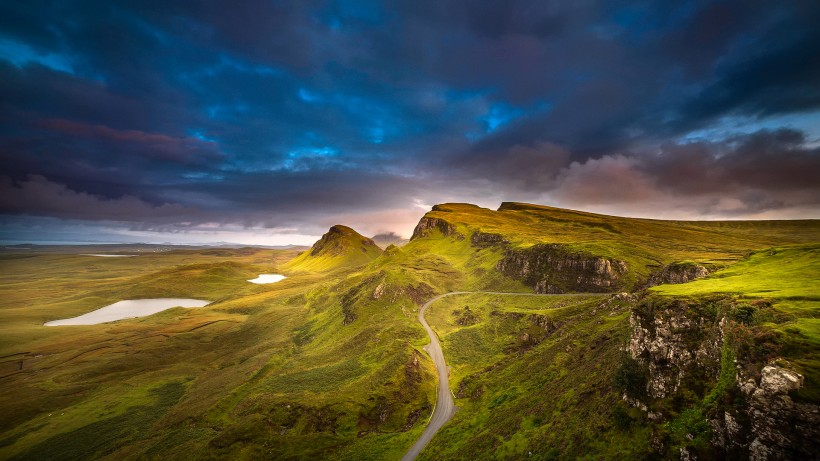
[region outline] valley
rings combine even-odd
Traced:
[[[138,257],[99,257],[67,252],[6,250],[0,255],[0,407],[6,416],[0,423],[0,459],[403,459],[507,459],[680,459],[683,452],[705,460],[768,453],[771,459],[787,459],[816,450],[820,378],[820,221],[666,221],[615,217],[520,203],[504,203],[497,211],[466,204],[438,204],[422,218],[408,243],[383,249],[348,226],[335,225],[310,249],[190,248],[140,253]],[[190,298],[213,301],[195,309],[173,308],[145,317],[95,325],[43,327],[47,321],[75,317],[123,299]],[[283,274],[274,284],[248,283],[261,275]],[[426,349],[431,337],[441,347]]]

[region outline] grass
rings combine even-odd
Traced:
[[[467,204],[440,204],[425,216],[444,220],[454,225],[468,239],[474,231],[504,235],[510,242],[511,248],[526,248],[539,243],[552,243],[566,245],[570,250],[626,261],[630,270],[627,278],[633,286],[646,279],[651,272],[666,264],[683,261],[692,261],[711,265],[724,266],[738,261],[751,251],[774,246],[816,242],[820,241],[820,220],[769,221],[668,221],[615,217],[529,204],[504,203],[498,212]]]
[[[25,454],[12,457],[11,460],[68,460],[97,459],[110,454],[120,447],[132,442],[141,432],[149,429],[172,405],[176,404],[185,391],[183,383],[172,382],[148,390],[146,396],[129,394],[127,401],[132,402],[130,406],[111,416],[104,410],[94,416],[95,421],[72,430],[61,432],[46,439],[37,441]],[[52,418],[49,425],[60,425],[69,427],[78,420],[86,419],[90,415],[77,415],[77,410]],[[143,404],[137,403],[146,398],[150,401]]]
[[[664,285],[652,288],[654,292],[672,296],[687,296],[719,293],[742,294],[747,297],[762,297],[816,301],[820,301],[820,286],[816,277],[820,272],[820,244],[806,244],[772,248],[751,252],[747,258],[731,266],[716,272],[709,277],[684,284],[672,285]]]
[[[638,415],[627,415],[631,427],[625,429],[615,424],[614,408],[619,408],[620,396],[611,384],[617,368],[620,345],[628,334],[628,306],[605,303],[606,296],[537,298],[484,295],[466,295],[445,299],[435,305],[427,318],[441,338],[445,354],[452,369],[451,382],[459,409],[451,423],[445,426],[422,455],[422,459],[467,459],[480,452],[482,459],[631,459],[643,457],[648,453],[648,428]],[[470,325],[459,325],[458,321],[467,307],[478,314],[478,321]]]
[[[420,304],[437,294],[455,290],[531,292],[532,288],[495,270],[504,253],[542,243],[558,243],[573,251],[627,261],[632,287],[663,265],[684,260],[722,268],[708,278],[684,285],[654,287],[651,296],[673,299],[727,298],[747,354],[763,354],[754,340],[771,333],[778,352],[806,374],[806,388],[796,397],[814,403],[820,386],[817,351],[820,332],[817,290],[819,223],[815,221],[727,222],[676,222],[619,218],[531,205],[507,204],[498,212],[469,205],[446,204],[427,214],[451,223],[459,235],[443,236],[438,229],[399,248],[375,250],[348,231],[316,252],[253,249],[181,250],[142,254],[134,258],[100,258],[55,252],[0,254],[0,412],[0,458],[100,457],[130,459],[398,459],[420,434],[432,409],[436,385],[433,364],[423,351],[427,336],[415,319]],[[478,453],[499,459],[632,459],[648,457],[653,427],[642,413],[623,404],[615,381],[622,362],[621,348],[629,334],[629,304],[603,296],[535,298],[476,294],[442,299],[427,312],[428,319],[441,338],[459,411],[421,456],[425,459],[465,459]],[[172,309],[148,317],[94,326],[46,328],[44,321],[75,316],[125,298],[190,297],[215,301],[202,309]],[[502,234],[509,245],[475,245],[471,239],[476,231]],[[261,273],[283,273],[289,278],[269,286],[245,282]]]
[[[311,249],[302,253],[285,265],[286,270],[297,272],[326,272],[341,268],[360,266],[366,264],[379,256],[383,251],[370,239],[363,236],[351,228],[340,225],[335,225],[315,243]]]
[[[653,287],[651,291],[665,297],[701,298],[720,294],[733,296],[736,300],[729,315],[739,324],[737,328],[738,341],[743,341],[745,349],[751,351],[761,348],[754,343],[761,343],[767,336],[779,355],[792,362],[791,366],[806,376],[804,387],[796,396],[804,400],[820,404],[820,280],[820,244],[806,244],[771,248],[750,253],[748,258],[702,279],[685,284]]]
[[[322,274],[301,273],[272,285],[256,285],[245,282],[259,273],[279,273],[296,252],[263,250],[210,252],[190,250],[127,258],[98,258],[76,255],[40,254],[29,257],[3,255],[4,280],[0,292],[0,403],[5,416],[0,424],[0,458],[94,458],[99,457],[204,459],[214,457],[324,457],[344,451],[356,459],[370,437],[411,442],[422,426],[421,410],[430,409],[435,387],[431,363],[419,351],[424,331],[401,311],[360,302],[356,306],[362,318],[346,326],[339,299],[362,283],[361,276],[344,283],[351,270],[337,272],[330,281]],[[172,309],[148,317],[100,325],[58,328],[42,327],[44,321],[80,314],[125,297],[162,297],[168,296],[209,298],[217,302],[201,309]],[[180,383],[172,401],[150,397],[168,383]],[[394,300],[413,310],[412,302],[402,296]],[[402,452],[405,446],[382,449],[384,453]],[[78,456],[82,445],[89,450]]]

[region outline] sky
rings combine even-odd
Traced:
[[[10,243],[31,241],[310,244],[332,224],[346,224],[366,235],[389,232],[408,237],[419,218],[436,203],[467,202],[495,209],[503,201],[520,201],[617,215],[675,219],[775,219],[820,218],[820,4],[817,0],[753,1],[363,1],[48,1],[0,2],[0,241]]]

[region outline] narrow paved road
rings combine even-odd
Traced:
[[[478,293],[483,294],[525,296],[557,296],[550,294],[469,291],[459,291],[446,293],[433,298],[423,305],[418,314],[418,319],[425,329],[430,339],[430,343],[424,348],[433,360],[436,366],[438,378],[437,401],[428,425],[418,440],[403,457],[401,461],[413,461],[420,452],[430,441],[439,429],[452,418],[455,412],[454,402],[449,387],[448,370],[441,347],[436,335],[425,319],[424,315],[427,308],[435,302],[447,296]]]

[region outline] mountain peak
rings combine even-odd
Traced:
[[[330,270],[345,266],[354,266],[366,264],[379,256],[383,252],[373,240],[360,234],[350,227],[342,225],[333,225],[310,249],[288,263],[289,267],[297,270],[320,271]]]
[[[335,256],[343,255],[350,251],[355,251],[359,250],[366,254],[374,250],[379,253],[382,252],[373,240],[360,234],[353,229],[343,225],[334,225],[324,234],[320,240],[315,243],[311,249],[310,254],[314,256],[328,255]]]

